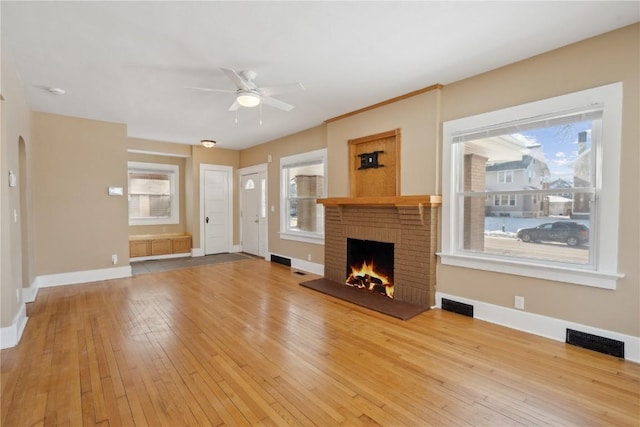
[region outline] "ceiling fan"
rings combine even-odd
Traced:
[[[264,87],[259,87],[253,82],[257,74],[253,71],[246,70],[238,72],[232,69],[220,68],[224,73],[236,86],[237,90],[223,89],[218,89],[198,87],[189,87],[190,89],[211,92],[236,93],[236,98],[229,108],[229,111],[236,111],[241,107],[254,107],[262,103],[279,109],[285,111],[289,111],[295,107],[271,96],[300,89],[304,90],[304,86],[300,83],[295,83]]]

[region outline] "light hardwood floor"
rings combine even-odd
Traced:
[[[29,322],[18,347],[1,351],[1,426],[62,425],[143,426],[240,425],[381,425],[385,426],[514,425],[638,425],[640,413],[640,365],[440,310],[430,310],[406,322],[372,312],[299,286],[298,282],[318,276],[299,276],[282,266],[255,259],[138,276],[133,278],[41,289],[35,302],[28,305]]]

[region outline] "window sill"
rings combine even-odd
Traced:
[[[616,290],[617,280],[624,277],[624,274],[610,272],[594,271],[568,267],[543,264],[527,263],[468,254],[438,253],[442,264],[454,266],[523,276],[556,281],[605,289]]]
[[[311,234],[296,233],[290,232],[280,232],[279,235],[281,239],[288,240],[298,241],[302,242],[315,244],[324,245],[324,236],[320,236]]]
[[[138,226],[159,225],[174,225],[179,224],[179,219],[169,219],[163,218],[165,219],[129,219],[129,226]]]

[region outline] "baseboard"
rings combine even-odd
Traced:
[[[191,252],[191,256],[194,257],[200,257],[205,256],[204,249],[202,248],[192,248]]]
[[[565,342],[567,328],[624,342],[625,346],[625,359],[635,362],[640,363],[640,337],[632,336],[550,317],[540,315],[520,310],[508,308],[470,299],[436,292],[436,307],[441,308],[443,298],[473,305],[475,318],[555,340]]]
[[[324,264],[320,264],[302,260],[293,258],[291,260],[291,268],[308,272],[319,275],[324,275]]]
[[[26,315],[26,305],[23,303],[10,326],[0,328],[0,349],[4,349],[14,347],[19,343],[27,323],[28,319]]]
[[[271,256],[282,257],[291,260],[291,269],[299,270],[319,275],[324,275],[324,264],[320,264],[289,257],[284,256],[276,253],[268,252],[265,257],[265,260],[271,261]]]
[[[192,255],[190,252],[188,253],[169,254],[163,255],[157,255],[138,257],[134,257],[129,259],[130,262],[134,262],[152,260],[156,260],[169,259],[178,258],[191,257]]]
[[[35,301],[37,296],[38,290],[39,288],[35,286],[32,284],[30,287],[26,288],[22,288],[22,292],[23,300],[26,303],[30,303]]]
[[[84,283],[129,277],[132,277],[131,266],[126,266],[92,270],[71,272],[37,276],[32,285],[39,288]]]

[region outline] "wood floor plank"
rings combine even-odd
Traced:
[[[255,258],[249,260],[141,275],[129,278],[41,289],[35,302],[26,307],[29,320],[19,346],[0,351],[0,426],[60,425],[128,425],[137,426],[230,425],[312,426],[317,425],[380,426],[561,425],[639,426],[640,414],[640,365],[441,310],[431,310],[403,322],[299,286],[297,282],[318,276],[299,276],[286,267]]]

